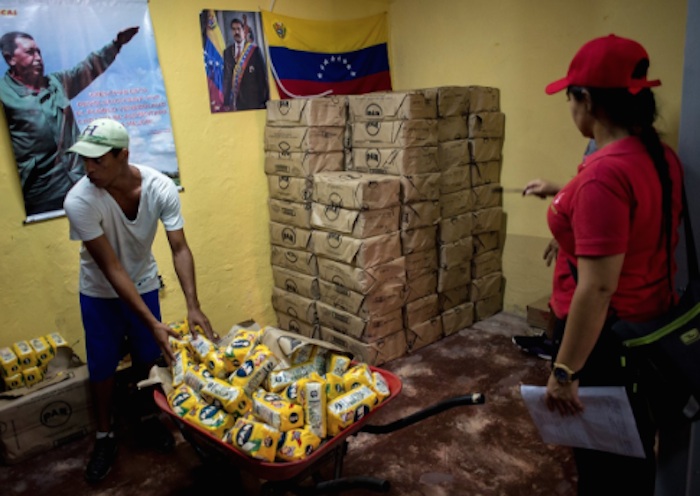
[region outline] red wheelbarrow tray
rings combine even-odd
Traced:
[[[201,428],[176,415],[171,409],[163,392],[159,389],[154,389],[154,399],[159,408],[186,427],[216,443],[219,450],[230,454],[232,460],[235,464],[261,479],[273,481],[279,481],[292,479],[323,458],[340,444],[344,442],[347,437],[356,433],[382,408],[400,393],[402,386],[400,379],[394,374],[385,370],[370,366],[371,371],[381,374],[389,386],[390,394],[370,412],[335,436],[323,441],[319,448],[302,460],[291,462],[268,462],[253,458]]]

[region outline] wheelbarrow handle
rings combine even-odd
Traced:
[[[366,425],[359,431],[374,434],[383,434],[393,432],[455,407],[460,406],[476,405],[485,403],[485,396],[480,393],[473,393],[467,395],[450,398],[405,417],[384,425]]]

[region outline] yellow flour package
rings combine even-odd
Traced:
[[[224,410],[212,405],[206,405],[198,404],[187,412],[183,418],[188,421],[198,426],[219,439],[223,438],[225,432],[233,426],[234,422],[234,418]]]
[[[184,417],[190,410],[199,404],[199,397],[188,385],[183,384],[178,387],[174,388],[167,397],[167,401],[174,413],[180,417]]]
[[[171,366],[172,370],[172,386],[177,387],[184,383],[187,369],[195,365],[195,363],[192,358],[188,349],[186,348],[182,348],[174,351],[175,360],[173,361]]]
[[[32,366],[26,368],[22,370],[21,374],[22,374],[25,386],[28,387],[38,383],[43,380],[44,376],[42,369],[38,366]]]
[[[376,393],[366,386],[361,386],[343,394],[329,403],[327,411],[328,432],[332,437],[338,434],[343,430],[361,419],[370,412],[378,400]]]
[[[257,345],[259,341],[260,332],[243,329],[239,329],[235,334],[233,339],[224,349],[223,355],[226,360],[230,361],[233,367],[240,367],[245,359]]]
[[[20,372],[21,367],[17,355],[8,347],[0,348],[0,371],[3,377],[10,377],[15,375]]]
[[[300,394],[306,426],[317,436],[321,439],[325,438],[327,434],[327,411],[326,384],[322,381],[308,380],[301,385]]]
[[[205,357],[211,352],[217,349],[215,344],[204,336],[205,335],[198,335],[190,341],[190,345],[192,348],[194,356],[199,363],[205,362]]]
[[[232,365],[232,363],[223,359],[222,353],[217,350],[211,350],[204,358],[203,362],[214,377],[221,379],[227,378],[235,369]]]
[[[277,458],[286,461],[296,461],[301,460],[307,457],[317,449],[321,443],[321,439],[308,428],[296,429],[281,433],[277,451]]]
[[[254,416],[259,420],[264,422],[280,431],[287,431],[296,428],[300,428],[304,426],[304,418],[302,406],[286,400],[278,394],[266,391],[263,389],[258,389],[253,395],[253,406],[252,411]]]
[[[372,372],[373,383],[372,388],[378,397],[380,402],[384,401],[391,393],[390,388],[387,382],[380,372]]]
[[[240,387],[231,385],[225,381],[220,379],[214,378],[206,383],[200,391],[200,395],[204,401],[222,408],[236,418],[245,414],[251,409],[252,402]]]
[[[186,384],[199,394],[201,390],[210,380],[214,379],[213,375],[208,370],[203,364],[196,364],[189,367],[185,372],[184,383]]]
[[[348,370],[343,376],[344,385],[346,391],[362,386],[372,387],[373,383],[372,372],[367,364],[361,363]]]
[[[296,381],[310,376],[314,373],[318,373],[318,369],[317,364],[313,359],[302,364],[296,365],[286,369],[272,371],[268,376],[267,384],[267,389],[274,392],[280,392]]]
[[[40,365],[45,365],[53,358],[54,354],[52,349],[47,340],[43,337],[29,339],[29,343],[33,350],[34,350],[37,357]]]
[[[252,351],[250,355],[244,360],[240,367],[229,376],[228,381],[232,384],[241,387],[247,395],[252,397],[253,393],[261,386],[268,376],[268,375],[277,365],[279,361],[266,345],[258,344]]]
[[[7,390],[17,389],[24,386],[24,380],[23,376],[21,372],[4,378],[3,379]]]
[[[327,373],[332,373],[341,376],[345,374],[350,368],[351,364],[351,360],[347,356],[335,353],[330,353],[328,357]]]
[[[346,391],[345,386],[345,382],[342,376],[337,375],[330,372],[325,375],[326,387],[326,396],[328,401],[330,401],[345,393]]]
[[[54,354],[55,355],[58,348],[65,347],[69,347],[69,343],[65,340],[61,334],[57,332],[54,332],[44,336],[51,347]]]
[[[190,335],[190,331],[189,326],[187,319],[182,320],[168,323],[167,325],[182,338],[188,335]]]
[[[248,418],[240,417],[224,438],[224,440],[245,453],[254,458],[270,462],[274,461],[281,433],[273,427],[262,422],[259,422]]]
[[[24,369],[29,367],[33,367],[38,365],[38,359],[34,351],[26,340],[22,340],[17,342],[13,344],[12,349],[19,361],[21,369]]]

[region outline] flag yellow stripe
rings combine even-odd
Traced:
[[[388,42],[387,14],[384,13],[362,19],[323,21],[300,19],[262,11],[264,31],[267,43],[271,46],[279,46],[302,51],[329,53],[340,53],[349,52],[375,45]],[[278,35],[275,25],[283,31],[283,36]]]
[[[209,39],[219,53],[223,55],[225,44],[222,33],[219,26],[217,21],[216,16],[213,10],[208,10],[208,15],[209,23],[207,27],[207,35]]]

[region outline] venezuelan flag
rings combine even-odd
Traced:
[[[214,10],[209,10],[200,14],[206,17],[205,23],[204,50],[204,59],[210,98],[210,105],[212,110],[218,110],[223,104],[223,54],[225,47],[225,43]]]
[[[388,56],[388,30],[386,13],[366,18],[343,21],[320,21],[299,19],[263,11],[262,17],[272,73],[281,99],[339,94],[361,94],[375,91],[392,90]]]

